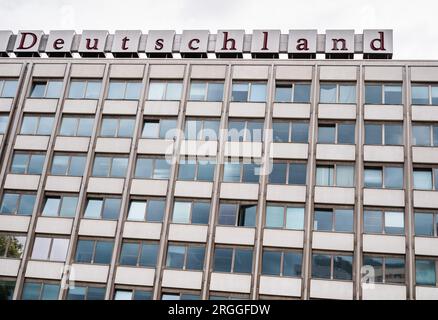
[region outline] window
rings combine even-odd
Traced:
[[[62,80],[37,80],[32,82],[32,84],[30,97],[35,98],[60,98],[61,94],[62,86]]]
[[[58,175],[79,176],[83,176],[86,162],[86,155],[69,155],[55,154],[52,161],[51,172],[52,175]]]
[[[258,183],[260,178],[260,165],[247,159],[243,159],[242,161],[235,161],[226,159],[224,163],[223,182],[233,182],[254,183]]]
[[[404,212],[400,211],[391,211],[371,210],[365,209],[363,215],[364,222],[363,229],[363,233],[376,234],[403,235],[405,234],[404,227]]]
[[[301,277],[302,263],[302,253],[294,251],[286,250],[283,251],[275,250],[264,249],[262,259],[262,275],[269,275],[289,277]]]
[[[219,140],[219,128],[220,122],[217,120],[186,120],[185,125],[185,139],[188,140]]]
[[[165,199],[153,199],[141,200],[133,199],[131,201],[128,216],[128,221],[137,221],[158,222],[162,222],[164,214],[165,208]]]
[[[438,146],[438,125],[413,125],[412,128],[412,144],[416,146]]]
[[[209,158],[202,159],[196,158],[198,159],[188,158],[182,158],[179,163],[178,174],[178,180],[197,181],[213,181],[216,162],[215,159],[207,159]]]
[[[0,214],[5,214],[14,215],[12,214],[21,215],[31,215],[34,207],[36,196],[35,194],[15,193],[11,193],[5,192],[3,196],[0,208]]]
[[[403,145],[403,126],[398,124],[374,124],[366,123],[365,126],[365,144],[370,145]]]
[[[23,118],[20,134],[29,135],[51,135],[53,124],[54,118],[51,116],[43,116],[29,115],[25,115]]]
[[[4,79],[0,79],[0,97],[3,98],[11,98],[15,97],[17,90],[18,84],[18,80]]]
[[[141,137],[143,138],[164,139],[172,140],[176,136],[177,128],[177,121],[174,119],[146,119],[143,123],[143,129]]]
[[[114,244],[114,241],[100,240],[83,239],[79,239],[77,243],[76,253],[75,258],[75,262],[79,263],[100,264],[110,264],[112,256]]]
[[[79,286],[75,285],[74,287],[70,287],[68,291],[67,298],[67,300],[104,300],[105,298],[105,293],[106,289],[105,287],[83,286]]]
[[[290,122],[280,121],[273,121],[272,129],[273,131],[273,142],[284,143],[292,142],[293,143],[308,143],[308,136],[309,126],[308,122],[288,121]]]
[[[304,230],[304,207],[297,207],[284,205],[280,205],[268,204],[266,208],[266,222],[265,224],[266,228],[281,228],[295,230]]]
[[[11,167],[10,172],[16,174],[28,174],[41,175],[43,167],[45,158],[45,154],[23,153],[19,153],[15,152],[12,159]]]
[[[113,220],[117,220],[119,216],[121,202],[121,198],[88,198],[87,201],[87,205],[84,214],[84,218],[96,219]]]
[[[334,165],[317,165],[316,170],[316,185],[321,186],[328,186],[349,187],[353,187],[355,178],[354,169],[354,165],[345,165],[338,164]]]
[[[401,84],[386,84],[374,83],[370,83],[365,85],[365,104],[379,104],[398,105],[402,104],[402,88]]]
[[[173,223],[192,224],[208,224],[209,220],[210,208],[210,202],[192,201],[175,201],[173,209],[172,221]]]
[[[149,85],[149,89],[148,100],[180,100],[182,92],[182,81],[167,81],[151,80]]]
[[[129,81],[111,80],[109,84],[108,94],[107,99],[122,100],[139,100],[142,87],[142,83],[138,81]]]
[[[266,102],[266,82],[234,82],[232,86],[232,95],[231,100],[234,102]]]
[[[352,276],[353,256],[349,254],[342,254],[320,253],[313,253],[312,258],[312,278],[319,279],[344,280],[352,280]]]
[[[161,297],[161,300],[200,300],[201,298],[199,294],[180,293],[163,293]]]
[[[307,163],[291,162],[273,162],[272,165],[272,169],[269,176],[269,184],[281,184],[302,185],[306,185]]]
[[[13,300],[13,295],[15,288],[16,282],[13,280],[0,280],[0,300],[4,301],[7,300]]]
[[[71,80],[68,98],[73,99],[98,99],[100,95],[101,85],[101,80],[93,80]]]
[[[414,168],[413,171],[414,185],[414,189],[421,190],[438,190],[438,168]]]
[[[329,144],[355,144],[355,124],[351,123],[347,123],[325,124],[318,124],[318,143]]]
[[[170,163],[167,159],[161,158],[148,158],[140,157],[137,159],[135,173],[135,178],[152,179],[169,179],[170,173]]]
[[[437,105],[438,103],[438,85],[434,84],[433,85],[423,84],[412,84],[411,90],[412,98],[412,104],[415,105]]]
[[[253,248],[245,248],[219,247],[215,247],[214,254],[213,271],[218,272],[245,273],[252,273]]]
[[[220,204],[219,208],[218,223],[220,225],[225,225],[251,227],[255,227],[256,222],[257,204],[235,203],[229,203],[225,202]]]
[[[203,81],[192,81],[190,88],[189,100],[194,101],[223,101],[223,89],[224,85],[223,82]]]
[[[384,167],[365,167],[364,172],[364,188],[378,188],[399,189],[403,188],[403,167],[396,167],[386,166]]]
[[[356,103],[356,84],[344,83],[321,83],[320,86],[320,103],[336,103],[351,104]]]
[[[136,266],[145,267],[150,267],[155,268],[156,264],[157,256],[158,252],[159,244],[154,242],[139,242],[123,241],[122,247],[119,261],[120,265]]]
[[[198,270],[202,271],[204,265],[205,247],[204,245],[184,244],[186,245],[176,244],[168,244],[166,264],[167,268],[187,270]]]
[[[364,255],[363,260],[363,266],[369,266],[373,268],[374,278],[374,283],[386,283],[401,284],[405,283],[405,261],[404,257],[380,256]]]
[[[55,283],[27,281],[24,284],[22,294],[22,300],[58,300],[58,297],[60,289],[60,285]]]
[[[75,216],[77,206],[78,198],[77,196],[68,196],[65,195],[61,196],[46,196],[44,207],[42,211],[42,216],[46,216],[73,217]]]
[[[152,300],[153,295],[151,290],[144,290],[134,289],[130,290],[122,289],[116,289],[115,292],[114,296],[114,300]]]
[[[126,177],[126,174],[128,162],[128,158],[126,157],[97,156],[96,155],[94,162],[93,170],[92,175],[96,177],[117,177],[121,178]]]
[[[41,237],[37,236],[35,239],[32,252],[31,259],[38,260],[44,260],[62,262],[66,261],[67,252],[69,244],[69,239],[63,238],[59,238]]]
[[[415,212],[415,234],[416,236],[420,236],[437,237],[438,235],[438,213],[430,212]]]
[[[339,232],[353,232],[354,219],[353,216],[353,209],[348,209],[342,208],[332,209],[314,208],[314,231]]]
[[[239,121],[231,120],[228,124],[228,141],[236,141],[241,142],[245,141],[252,142],[259,142],[263,140],[263,122],[257,121]]]
[[[92,133],[94,119],[90,117],[80,117],[77,116],[73,117],[63,117],[60,130],[58,135],[65,136],[89,137],[93,134]]]
[[[9,116],[5,114],[6,115],[0,114],[0,134],[5,134],[7,129],[9,120]]]
[[[416,285],[425,286],[430,286],[437,287],[437,269],[436,260],[430,259],[416,259],[415,263],[416,279]]]
[[[305,103],[310,103],[310,99],[311,83],[280,83],[282,82],[276,84],[275,97],[275,102],[284,102]]]
[[[19,259],[22,257],[23,252],[26,241],[26,236],[22,235],[6,233],[0,233],[0,258],[4,258]],[[1,293],[0,296],[1,298]]]
[[[134,127],[135,123],[135,119],[125,118],[103,118],[101,126],[100,136],[105,137],[114,137],[118,138],[131,137],[133,136]]]

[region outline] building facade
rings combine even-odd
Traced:
[[[107,59],[21,58],[0,60],[0,283],[2,298],[25,299],[438,299],[437,267],[438,246],[438,62],[374,60]]]

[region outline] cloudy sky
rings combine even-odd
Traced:
[[[394,59],[438,59],[438,2],[434,0],[299,0],[182,0],[0,0],[0,30],[13,30],[28,29],[43,30],[47,33],[54,29],[74,29],[79,33],[84,29],[103,29],[112,32],[117,29],[139,29],[145,32],[151,29],[171,29],[180,32],[184,29],[209,29],[213,34],[218,29],[244,29],[249,33],[253,29],[281,29],[284,34],[290,29],[317,29],[321,34],[327,29],[355,29],[358,34],[364,29],[385,28],[394,29]]]

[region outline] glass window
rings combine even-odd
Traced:
[[[307,143],[308,141],[308,123],[292,122],[292,133],[291,142],[298,143]]]
[[[222,101],[223,99],[223,83],[208,83],[207,94],[207,101]]]
[[[9,117],[5,115],[1,115],[0,113],[0,134],[2,134],[6,133],[6,129],[8,125]]]
[[[276,86],[275,97],[275,101],[278,102],[291,102],[292,100],[292,84],[277,84]]]
[[[245,102],[248,100],[249,84],[250,83],[233,83],[232,88],[232,101],[239,102]]]
[[[286,209],[286,229],[299,230],[303,230],[304,228],[304,208],[290,207]]]
[[[382,85],[376,84],[366,84],[365,87],[365,103],[368,104],[382,104]]]
[[[262,83],[252,83],[251,86],[251,90],[250,97],[249,101],[254,102],[265,102],[266,100],[266,84]]]
[[[39,98],[44,97],[46,89],[47,82],[39,81],[34,81],[32,84],[31,92],[30,97],[34,97]]]
[[[307,164],[305,163],[291,163],[290,165],[289,163],[289,168],[288,183],[291,184],[300,185],[304,185],[306,184]]]
[[[402,189],[403,187],[403,168],[401,167],[384,167],[384,180],[385,188],[398,189]]]
[[[366,124],[365,127],[365,144],[374,145],[381,145],[382,143],[382,126],[377,124]]]
[[[416,285],[436,286],[437,281],[436,280],[436,264],[434,260],[416,259],[415,267],[416,273]]]
[[[37,282],[26,282],[23,287],[22,300],[57,300],[58,298],[60,287],[58,284],[52,284]]]
[[[4,280],[0,280],[0,300],[4,301],[7,300],[11,300],[13,299],[13,295],[15,288],[15,281]]]
[[[233,250],[232,248],[215,248],[214,255],[213,268],[215,272],[231,272],[231,267],[232,262]]]
[[[413,133],[412,141],[413,145],[420,146],[431,146],[430,126],[424,125],[426,126],[415,125],[413,126],[412,127],[412,135]]]
[[[167,85],[165,100],[179,100],[181,99],[182,87],[182,83],[172,82],[168,82]]]
[[[265,250],[263,251],[262,262],[262,274],[267,275],[280,275],[281,271],[281,259],[282,253],[277,251],[269,251]]]
[[[148,101],[149,100],[163,100],[166,88],[166,86],[165,82],[151,81],[149,85]]]
[[[47,87],[46,94],[46,98],[59,98],[61,94],[62,86],[62,81],[49,81]]]
[[[302,264],[302,255],[301,253],[291,252],[284,252],[283,259],[283,276],[299,277],[301,276]]]
[[[380,211],[364,210],[364,224],[363,228],[365,233],[382,233],[383,227],[383,213]]]
[[[253,251],[249,249],[235,249],[234,266],[234,267],[233,271],[237,273],[251,273],[252,269],[252,267]]]
[[[165,209],[165,200],[149,200],[148,202],[147,209],[146,220],[152,222],[161,222],[163,218]]]
[[[1,97],[7,98],[11,98],[15,97],[17,91],[18,81],[16,80],[3,80],[5,81],[0,81]],[[3,82],[3,87],[1,90],[2,85],[1,85]]]
[[[336,168],[336,185],[340,187],[353,187],[354,185],[354,167],[350,165],[337,165]]]
[[[235,225],[236,223],[237,205],[235,204],[221,203],[219,209],[218,224],[223,225]]]
[[[430,213],[426,213],[416,212],[415,215],[415,235],[418,236],[434,236],[434,214]]]
[[[290,124],[287,122],[273,122],[273,142],[289,142],[289,128]]]
[[[20,194],[4,193],[2,201],[0,208],[0,213],[3,214],[31,215],[33,210],[34,205],[36,196],[33,194]]]
[[[338,124],[338,139],[337,143],[342,144],[354,144],[355,142],[355,125],[353,124]]]
[[[355,103],[356,101],[356,86],[354,85],[341,85],[343,84],[339,85],[339,103]]]
[[[382,186],[382,181],[383,179],[382,174],[382,170],[378,168],[365,168],[364,173],[364,187],[369,188],[381,188]]]
[[[241,164],[238,162],[225,162],[224,165],[223,181],[226,182],[240,182],[240,178]]]
[[[140,96],[142,85],[140,82],[127,82],[126,84],[125,99],[135,100],[140,98]]]
[[[336,143],[335,138],[336,126],[334,125],[319,125],[318,128],[318,143]]]
[[[385,124],[384,128],[385,136],[385,144],[388,145],[403,145],[403,126],[401,125],[393,125]]]
[[[323,186],[332,186],[334,183],[334,167],[332,166],[317,166],[316,171],[316,185]]]
[[[432,102],[431,100],[432,105],[437,105],[438,103],[438,86],[436,86],[432,85],[431,88],[431,96]]]
[[[134,266],[137,265],[138,256],[139,254],[139,250],[140,246],[139,243],[123,243],[120,255],[120,265],[130,265]]]
[[[266,227],[271,228],[283,228],[284,226],[284,207],[280,206],[267,206],[266,209]]]
[[[330,255],[318,254],[313,254],[312,257],[312,278],[316,278],[329,279],[331,278],[331,257]]]
[[[269,183],[276,184],[285,184],[286,182],[287,163],[273,163],[271,172],[269,176]]]
[[[385,282],[388,283],[405,283],[405,262],[403,258],[385,258]]]
[[[208,224],[209,219],[210,207],[210,203],[204,202],[194,202],[193,204],[191,222],[193,224]]]
[[[320,103],[336,103],[337,101],[337,85],[335,84],[321,84],[320,87]]]
[[[352,256],[336,255],[333,259],[333,279],[344,280],[352,280],[352,272],[353,258]]]
[[[293,95],[294,93],[293,102],[298,103],[309,103],[310,101],[310,97],[311,85],[309,84],[295,84],[294,86],[294,90]]]
[[[429,88],[428,86],[418,85],[414,85],[411,87],[412,103],[414,105],[425,105],[429,104]]]
[[[167,267],[179,269],[183,269],[184,265],[184,260],[186,249],[184,246],[176,245],[169,245],[168,248],[166,266]]]
[[[349,209],[336,209],[335,212],[335,223],[334,230],[337,232],[353,232],[353,210]]]
[[[404,234],[404,213],[402,212],[396,212],[389,211],[385,212],[385,233],[388,234]]]
[[[433,186],[432,183],[432,171],[429,169],[414,169],[413,171],[414,185],[414,189],[425,190],[431,190]]]
[[[172,222],[177,223],[189,223],[190,217],[191,205],[193,204],[190,202],[175,202],[173,212],[173,217]]]
[[[331,210],[315,209],[314,216],[314,230],[323,231],[332,231],[333,229],[333,211]]]
[[[385,85],[384,88],[384,96],[385,104],[395,105],[399,105],[402,104],[402,89],[401,85]]]

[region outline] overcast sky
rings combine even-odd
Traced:
[[[394,59],[438,59],[438,0],[305,0],[265,0],[261,1],[251,0],[60,0],[0,0],[0,30],[10,30],[15,31],[29,29],[42,30],[47,33],[51,30],[62,29],[73,29],[79,33],[84,29],[102,29],[112,31],[119,29],[140,29],[145,33],[153,29],[170,29],[180,32],[184,29],[209,29],[213,34],[218,29],[244,29],[249,33],[254,29],[281,29],[284,34],[290,29],[317,29],[321,34],[327,29],[355,29],[356,33],[361,33],[363,29],[386,28],[394,30]]]

